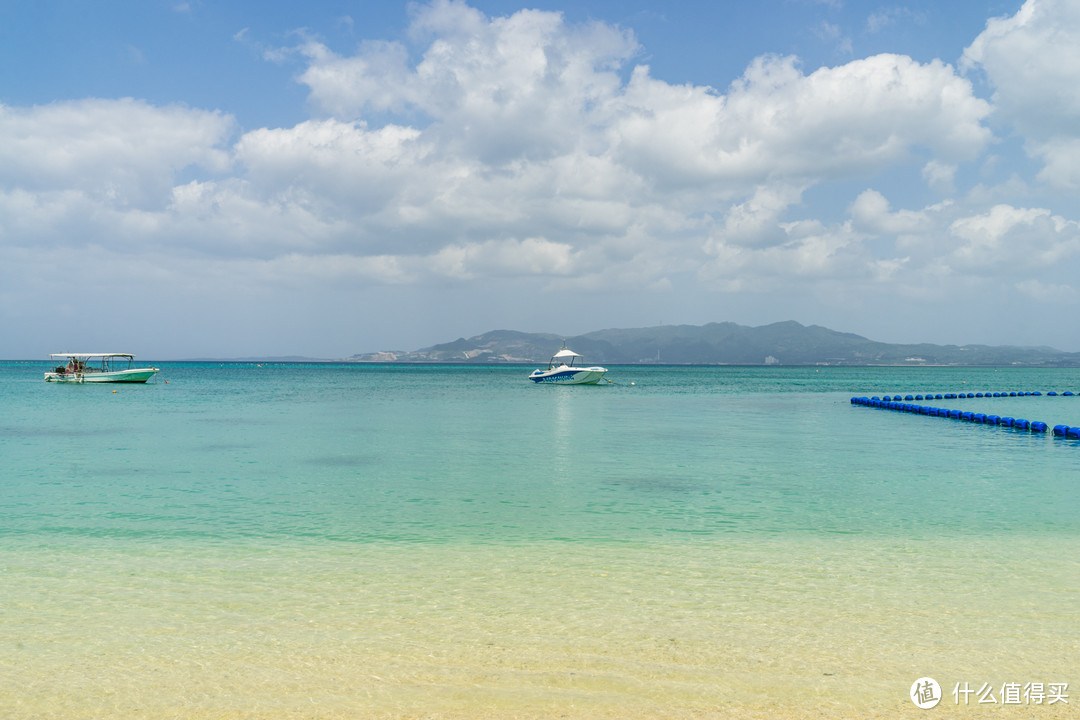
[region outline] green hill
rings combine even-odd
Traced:
[[[874,341],[857,335],[788,321],[753,328],[728,322],[700,326],[674,325],[632,329],[608,329],[567,337],[551,334],[498,330],[413,351],[388,351],[355,355],[349,359],[356,362],[513,363],[545,363],[563,344],[584,355],[587,362],[603,364],[802,365],[891,365],[1080,366],[1080,353],[1065,353],[1049,347],[1026,347],[971,345],[893,344]]]

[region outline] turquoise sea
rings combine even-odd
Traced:
[[[45,384],[46,362],[0,362],[0,716],[7,718],[634,718],[923,716],[908,695],[915,679],[933,676],[942,687],[937,716],[1074,717],[1080,706],[1080,440],[855,406],[851,396],[1039,390],[1042,396],[931,401],[954,408],[1080,427],[1080,397],[1046,396],[1047,391],[1080,393],[1080,369],[613,367],[601,386],[537,386],[526,379],[532,367],[215,363],[162,363],[157,381],[143,386]]]

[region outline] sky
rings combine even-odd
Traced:
[[[1042,346],[1080,349],[1080,4],[1074,0],[854,1],[434,0],[419,2],[248,0],[54,0],[0,4],[0,357],[45,358],[52,352],[130,352],[147,359],[300,355],[326,359],[382,350],[412,350],[500,328],[572,336],[592,330],[730,321],[751,326],[793,320],[889,342]]]

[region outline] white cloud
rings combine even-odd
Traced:
[[[961,241],[950,254],[949,261],[956,267],[978,273],[996,270],[1011,273],[1047,270],[1066,260],[1076,257],[1080,251],[1080,224],[1052,214],[1049,210],[1038,208],[1018,208],[1003,204],[995,206],[987,212],[955,220],[949,228],[950,233]]]
[[[931,160],[923,167],[922,176],[930,188],[942,194],[951,194],[956,191],[955,182],[955,176],[958,169],[958,165],[945,163],[935,160]]]
[[[754,195],[743,203],[733,205],[726,214],[722,233],[724,242],[736,244],[771,245],[784,240],[787,235],[781,226],[781,219],[788,208],[801,200],[802,188],[774,184],[761,186],[755,189]]]
[[[322,110],[331,115],[348,119],[355,117],[365,110],[381,111],[402,109],[418,100],[408,86],[407,49],[399,43],[387,42],[367,42],[362,46],[360,55],[349,58],[340,57],[313,39],[302,46],[301,51],[311,63],[299,79],[312,89],[311,100]]]
[[[23,268],[36,261],[24,250],[36,244],[77,249],[56,267],[108,263],[112,279],[160,264],[159,284],[191,288],[235,282],[247,290],[283,288],[318,293],[329,287],[464,287],[498,281],[531,290],[657,292],[685,298],[687,285],[788,297],[889,284],[909,292],[1021,271],[1008,285],[1020,292],[1067,293],[1050,269],[1077,256],[1077,224],[1016,194],[1025,181],[964,190],[957,199],[930,206],[896,190],[897,175],[919,188],[954,196],[966,163],[982,161],[994,138],[986,124],[993,108],[948,64],[886,53],[804,72],[797,57],[761,56],[723,89],[665,82],[634,61],[640,50],[632,31],[598,23],[571,25],[561,14],[531,10],[493,19],[459,1],[414,6],[407,43],[367,40],[352,54],[339,53],[311,36],[274,57],[300,60],[314,118],[289,127],[252,129],[236,137],[236,123],[227,114],[128,100],[80,100],[33,108],[0,107],[0,249]],[[1065,186],[1075,181],[1076,136],[1064,135],[1059,121],[1053,134],[1030,132],[1028,150],[1045,158],[1044,179]],[[1018,16],[992,25],[968,54],[994,78],[1005,39],[1025,38],[1038,23]],[[1009,73],[995,81],[1002,109],[1018,114]],[[1063,100],[1053,112],[1072,112]]]
[[[588,288],[670,287],[670,277],[733,254],[750,277],[826,277],[869,261],[851,230],[792,217],[806,189],[830,179],[855,177],[931,153],[935,182],[981,150],[991,137],[981,123],[989,108],[948,65],[883,54],[803,75],[795,58],[760,57],[722,94],[708,87],[668,84],[637,65],[624,83],[618,72],[640,51],[632,32],[598,23],[570,26],[559,13],[526,11],[492,19],[460,2],[440,1],[415,8],[410,33],[419,53],[393,42],[365,41],[354,56],[342,56],[308,36],[297,50],[307,65],[300,77],[323,116],[288,128],[254,128],[226,146],[235,124],[227,115],[132,101],[82,101],[32,109],[5,109],[0,121],[0,149],[10,186],[1,199],[14,212],[4,224],[57,234],[78,223],[119,250],[140,243],[188,255],[251,261],[274,284],[289,272],[354,277],[392,283],[527,276]],[[917,216],[885,206],[873,219],[876,231],[909,232]],[[203,170],[200,178],[177,183],[179,172],[192,166]],[[373,127],[363,116],[375,112],[398,118]],[[857,202],[859,222],[869,222],[868,196]]]
[[[832,282],[852,280],[861,281],[873,263],[859,237],[847,224],[827,227],[815,220],[782,224],[783,241],[764,247],[749,247],[727,242],[722,238],[715,238],[706,243],[705,250],[714,259],[701,267],[700,274],[703,280],[724,291],[765,293],[791,289],[795,286],[813,285],[822,280]]]
[[[530,275],[567,275],[572,272],[575,254],[569,244],[551,242],[542,238],[529,238],[520,241],[513,239],[447,246],[427,261],[434,273],[462,279],[469,279],[492,274],[503,276]]]
[[[306,195],[312,203],[360,213],[384,206],[402,190],[402,186],[413,182],[430,148],[418,142],[419,132],[411,128],[391,125],[370,132],[362,123],[325,120],[305,122],[288,129],[259,129],[246,134],[235,144],[235,157],[244,166],[249,181],[265,195],[271,196],[285,190]]]
[[[808,177],[853,174],[907,159],[913,153],[929,150],[952,162],[969,159],[983,148],[991,133],[980,124],[990,108],[972,95],[970,84],[941,62],[919,64],[904,56],[881,55],[802,75],[794,58],[760,57],[724,96],[707,87],[673,85],[651,78],[647,66],[636,66],[627,85],[614,73],[639,50],[631,33],[599,24],[568,26],[559,13],[524,11],[492,20],[459,2],[438,2],[417,10],[412,36],[427,43],[415,68],[408,65],[409,51],[399,43],[365,44],[354,57],[341,57],[313,40],[302,46],[309,63],[300,79],[311,88],[311,101],[324,111],[345,119],[370,110],[423,115],[423,133],[446,154],[495,166],[515,161],[540,162],[565,156],[612,157],[627,170],[644,178],[655,193],[704,182],[714,185],[760,183],[768,176]]]
[[[1072,0],[1027,0],[1016,15],[989,19],[985,29],[963,53],[962,67],[966,69],[981,68],[995,89],[993,99],[999,113],[1026,138],[1028,153],[1046,163],[1040,179],[1055,186],[1070,189],[1080,188],[1080,97],[1074,89],[1080,85],[1080,5]]]
[[[348,120],[366,111],[418,112],[438,124],[431,132],[447,150],[495,163],[522,156],[534,159],[548,158],[574,149],[591,106],[616,94],[620,81],[614,71],[638,51],[632,33],[597,23],[580,26],[567,25],[559,13],[523,10],[507,17],[489,19],[463,3],[439,0],[431,5],[417,7],[411,30],[413,37],[428,43],[415,67],[408,66],[408,49],[397,43],[365,43],[354,57],[340,57],[313,40],[302,48],[310,63],[300,79],[311,88],[311,102],[324,111]]]
[[[1039,157],[1045,165],[1038,175],[1038,180],[1071,192],[1080,189],[1080,137],[1070,137],[1058,135],[1041,142],[1033,141],[1027,144],[1032,156]]]
[[[168,199],[176,173],[194,166],[213,173],[228,172],[231,162],[226,145],[236,126],[231,117],[218,112],[209,112],[177,106],[158,107],[133,99],[111,100],[91,99],[24,108],[0,106],[0,187],[18,188],[32,192],[50,192],[76,190],[114,205],[138,207],[158,205]]]
[[[975,158],[990,139],[990,132],[981,124],[990,106],[973,96],[970,83],[956,76],[952,68],[937,61],[922,65],[904,56],[881,55],[802,75],[794,58],[764,57],[756,59],[725,96],[717,96],[706,88],[672,86],[649,77],[645,68],[637,67],[620,103],[622,111],[612,119],[613,131],[628,163],[641,172],[695,182],[759,183],[767,178],[814,179],[847,177],[908,161],[916,151],[929,150],[948,162]]]
[[[916,233],[927,230],[930,226],[930,222],[925,212],[903,210],[892,212],[888,200],[879,192],[869,189],[859,195],[849,209],[856,229],[874,235],[892,235]]]

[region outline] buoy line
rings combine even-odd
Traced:
[[[959,410],[942,407],[916,404],[912,401],[956,399],[1034,397],[1058,397],[1059,393],[1052,390],[1044,395],[1041,391],[1011,391],[1009,392],[981,392],[908,394],[878,397],[852,397],[850,401],[852,405],[910,413],[933,417],[940,417],[978,424],[994,425],[1037,433],[1046,433],[1049,429],[1048,423],[974,411]],[[1055,425],[1052,430],[1053,436],[1080,440],[1080,427],[1072,427],[1065,425]],[[1060,393],[1062,397],[1074,397],[1077,395],[1070,391]]]

